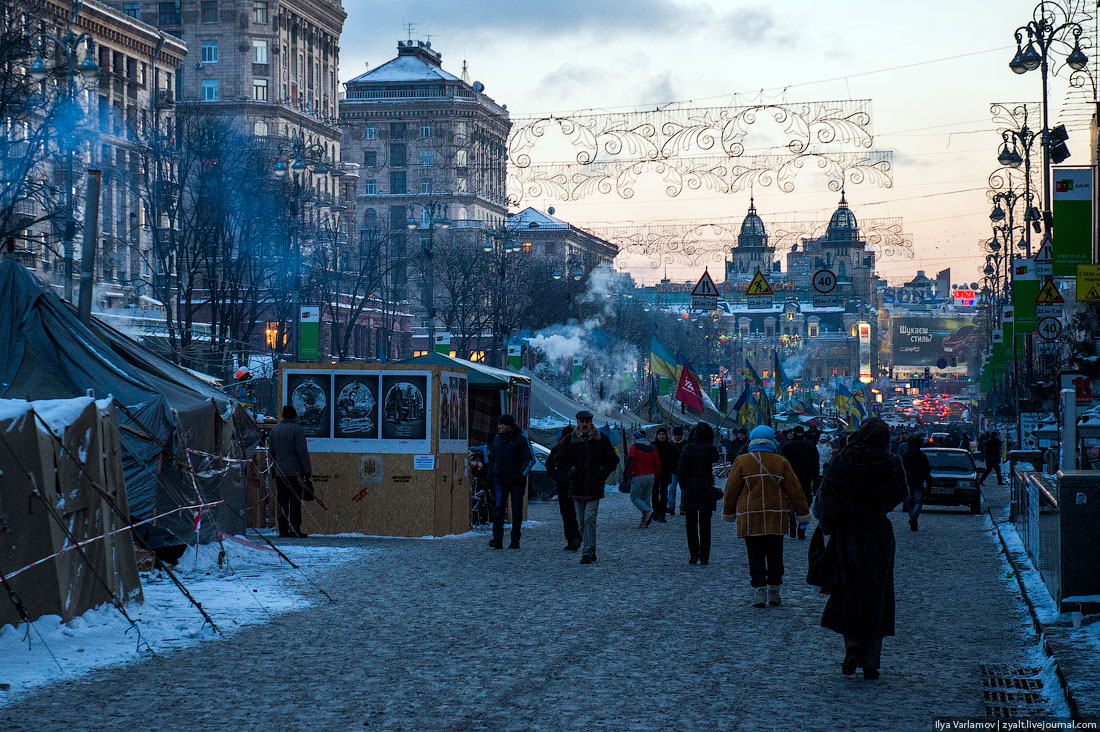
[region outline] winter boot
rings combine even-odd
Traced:
[[[753,599],[752,606],[756,608],[765,608],[767,600],[767,592],[765,587],[753,588]]]
[[[781,605],[780,586],[776,585],[769,585],[766,589],[767,603],[772,606],[777,606]]]
[[[911,531],[918,531],[918,520],[914,518],[909,518],[909,524]]]

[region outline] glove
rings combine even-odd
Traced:
[[[796,521],[799,523],[809,523],[811,519],[811,514],[806,514],[804,515],[796,515]]]
[[[736,521],[736,514],[727,514],[723,513],[722,517],[724,522],[732,522]]]

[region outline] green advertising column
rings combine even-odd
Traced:
[[[1053,275],[1057,277],[1074,277],[1077,273],[1076,266],[1091,264],[1092,244],[1092,168],[1066,167],[1053,169],[1053,204],[1052,209],[1054,226],[1053,247]]]
[[[1036,273],[1036,265],[1032,259],[1024,258],[1014,259],[1012,294],[1014,317],[1015,332],[1022,342],[1026,342],[1026,335],[1035,332],[1037,326],[1036,307],[1035,300],[1039,293],[1040,285],[1039,277]]]
[[[450,334],[437,334],[435,337],[434,351],[445,356],[449,356],[451,352]]]
[[[519,345],[509,345],[507,348],[507,358],[508,366],[518,371],[522,366],[522,347]]]
[[[298,338],[298,360],[302,362],[319,360],[319,328],[320,306],[304,305],[299,307]]]
[[[573,357],[572,366],[572,382],[576,383],[583,380],[584,368],[582,357]]]

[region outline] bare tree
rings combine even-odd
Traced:
[[[489,329],[493,315],[490,303],[491,288],[490,259],[483,251],[481,246],[456,232],[452,234],[451,240],[438,250],[435,280],[440,295],[439,314],[453,337],[452,344],[459,358],[469,358],[479,337]]]

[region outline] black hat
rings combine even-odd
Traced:
[[[283,406],[282,411],[282,417],[285,419],[295,419],[297,415],[296,409],[292,405],[288,404]]]
[[[748,435],[749,430],[745,427],[742,427],[737,430],[738,434],[743,434]]]
[[[509,414],[502,414],[498,419],[497,425],[506,425],[510,427],[514,427],[516,423],[514,417]]]
[[[575,417],[578,421],[583,420],[593,420],[593,413],[587,410],[582,409],[576,413]]]
[[[673,427],[672,432],[673,436],[683,436],[683,428],[679,425]]]
[[[805,434],[805,429],[800,425],[793,428],[793,434],[796,436],[801,436]]]

